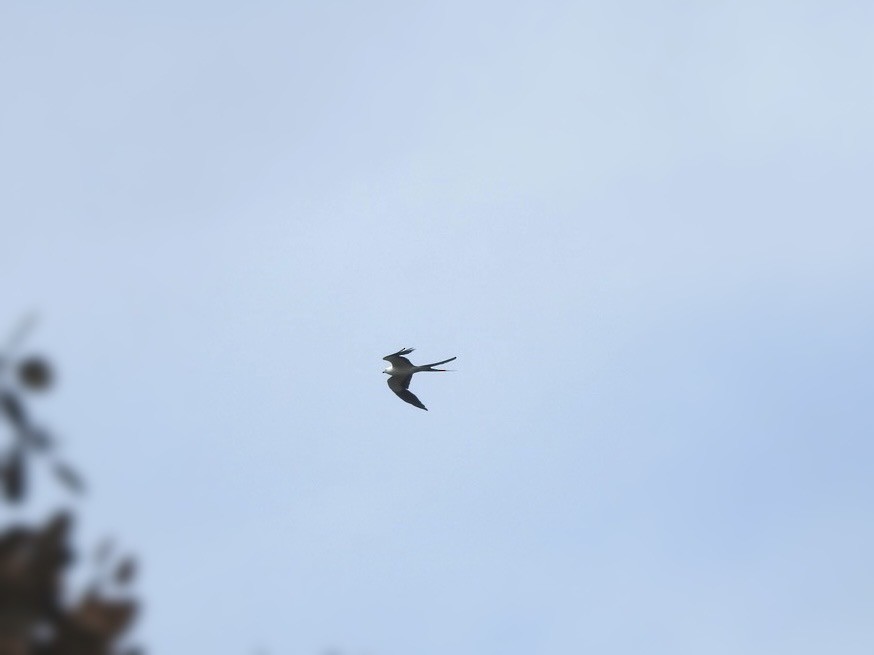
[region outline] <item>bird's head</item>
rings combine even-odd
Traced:
[[[390,366],[382,371],[382,373],[390,375],[392,371]]]

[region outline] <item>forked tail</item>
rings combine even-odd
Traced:
[[[445,372],[447,369],[437,369],[432,367],[441,365],[452,361],[458,358],[457,357],[453,357],[446,360],[444,360],[434,363],[422,366],[420,369],[421,372]]]

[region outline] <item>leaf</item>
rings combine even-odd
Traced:
[[[116,583],[123,585],[130,583],[133,579],[136,572],[136,563],[134,557],[127,557],[119,563],[115,571],[114,576]]]
[[[3,391],[0,395],[0,404],[8,419],[17,429],[22,431],[26,429],[27,422],[24,408],[17,397],[11,393]]]
[[[106,600],[90,595],[85,598],[77,609],[73,612],[71,617],[76,625],[83,631],[88,633],[107,642],[122,633],[134,618],[137,607],[133,601],[114,601]]]
[[[55,444],[54,440],[47,431],[37,428],[31,428],[23,434],[25,445],[37,451],[49,451]]]
[[[40,391],[47,389],[52,385],[54,378],[52,368],[46,359],[42,357],[33,355],[26,358],[19,363],[17,372],[20,383],[29,390]]]
[[[75,470],[63,462],[55,462],[53,470],[58,480],[74,493],[84,493],[85,489],[85,483]]]
[[[26,475],[24,458],[20,449],[16,448],[11,453],[0,469],[0,476],[2,476],[2,481],[3,489],[7,499],[11,502],[18,502],[22,499],[25,492],[26,482]]]

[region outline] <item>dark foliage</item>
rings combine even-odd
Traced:
[[[132,655],[141,651],[120,646],[124,636],[136,616],[138,605],[127,591],[136,571],[135,559],[128,557],[114,557],[111,548],[102,548],[92,580],[80,594],[71,594],[63,582],[74,559],[71,537],[74,516],[69,511],[58,511],[42,526],[11,525],[0,530],[0,655]],[[58,457],[56,442],[48,432],[33,423],[26,406],[26,394],[48,389],[55,377],[46,358],[32,356],[16,359],[11,345],[5,353],[0,353],[0,440],[0,478],[0,502],[16,504],[26,502],[30,468],[40,460],[46,461],[58,482],[70,493],[81,494],[85,488],[84,479],[69,464]],[[20,329],[12,343],[19,341],[24,331]]]

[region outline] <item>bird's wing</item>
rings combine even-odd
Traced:
[[[393,364],[397,361],[409,363],[409,360],[405,359],[402,355],[407,355],[414,351],[414,348],[405,348],[382,358],[387,361]]]
[[[410,368],[414,365],[407,358],[400,356],[394,355],[390,355],[383,358],[384,360],[389,361],[393,368],[399,369]]]
[[[427,409],[415,395],[408,390],[412,376],[411,374],[406,376],[390,376],[387,382],[391,390],[400,398],[406,402],[427,411]]]

